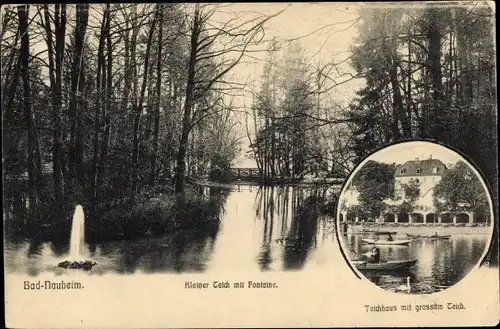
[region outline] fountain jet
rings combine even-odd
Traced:
[[[73,216],[71,233],[70,244],[70,253],[69,253],[72,258],[80,258],[84,245],[84,214],[83,209],[81,205],[77,205],[76,209]]]
[[[69,256],[73,259],[81,259],[84,247],[85,236],[84,233],[84,213],[82,205],[77,205],[73,216],[71,230],[70,243],[70,247]],[[75,269],[81,269],[90,270],[96,263],[88,260],[84,261],[77,261],[79,260],[70,261],[66,260],[58,264],[59,267]]]

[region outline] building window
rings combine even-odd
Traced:
[[[406,169],[404,168],[400,170],[401,175],[402,174],[406,173]]]
[[[433,169],[433,173],[438,173],[439,172],[439,168],[438,167],[434,167]]]
[[[422,172],[421,168],[417,168],[416,173],[419,174]]]

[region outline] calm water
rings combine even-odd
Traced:
[[[393,291],[398,287],[406,284],[409,275],[412,293],[430,293],[442,290],[453,285],[465,277],[480,260],[489,241],[489,235],[485,234],[476,235],[454,235],[448,240],[432,240],[417,239],[412,241],[409,246],[377,246],[380,250],[382,261],[391,260],[418,259],[417,263],[407,271],[386,273],[362,272],[367,278],[382,288]],[[351,250],[351,254],[358,254],[373,250],[373,246],[363,244],[361,240],[368,235],[349,235],[344,237],[347,244]],[[393,237],[397,239],[406,238],[405,234],[400,233]]]
[[[233,187],[226,200],[219,225],[206,226],[202,229],[170,234],[156,238],[147,238],[130,241],[111,242],[86,246],[85,258],[94,260],[99,264],[89,272],[99,274],[110,273],[203,272],[226,270],[230,271],[235,268],[264,271],[300,270],[311,264],[315,266],[331,262],[332,249],[339,247],[334,240],[334,219],[330,217],[297,216],[297,209],[307,197],[314,193],[328,194],[332,191],[320,191],[309,188],[287,187],[261,188],[255,186],[242,185]],[[23,243],[7,243],[5,247],[5,263],[7,272],[19,272],[36,275],[46,271],[64,271],[54,267],[58,262],[67,259],[68,246],[56,246],[51,243],[21,242]]]

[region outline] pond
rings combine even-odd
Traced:
[[[314,194],[322,198],[333,191],[324,189],[320,191],[316,188],[284,186],[276,187],[262,187],[247,185],[235,185],[228,192],[223,207],[219,223],[156,237],[151,237],[132,240],[107,242],[85,245],[85,256],[98,263],[88,274],[120,273],[124,274],[169,272],[173,273],[223,271],[230,271],[234,268],[263,271],[279,271],[300,270],[311,264],[318,266],[333,261],[331,255],[333,249],[339,247],[335,240],[333,216],[298,215],[305,199]],[[6,271],[37,275],[46,271],[58,273],[61,269],[54,267],[58,262],[68,258],[68,245],[57,245],[51,242],[39,243],[32,241],[10,242],[5,243],[5,257]]]
[[[417,263],[408,270],[399,272],[383,273],[373,271],[363,271],[362,274],[368,279],[383,289],[395,291],[397,287],[407,284],[407,277],[410,277],[411,287],[411,293],[431,293],[443,290],[455,284],[465,277],[473,267],[477,265],[488,245],[490,234],[453,234],[448,240],[437,240],[415,239],[407,246],[377,246],[380,250],[380,261],[395,260],[416,259]],[[361,240],[366,238],[366,234],[349,234],[344,237],[351,254],[357,255],[373,250],[373,245],[365,245]]]

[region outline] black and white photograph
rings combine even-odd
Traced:
[[[397,292],[422,294],[438,292],[456,284],[482,261],[489,247],[493,231],[493,208],[490,194],[481,176],[462,156],[440,145],[427,142],[413,141],[393,145],[372,154],[355,170],[342,191],[339,201],[338,214],[344,247],[354,267],[375,284],[385,289]]]
[[[378,292],[395,291],[413,296],[443,293],[478,272],[489,282],[498,276],[498,164],[495,5],[487,1],[390,2],[176,3],[38,4],[7,4],[1,6],[2,155],[5,297],[10,327],[165,327],[167,313],[171,327],[275,326],[357,326],[368,303],[376,303]],[[366,292],[366,299],[349,302],[367,280],[376,284],[377,292]],[[469,320],[475,306],[470,305],[458,316],[445,315],[439,321]],[[32,317],[22,317],[22,308],[32,310]],[[139,306],[148,310],[147,316],[133,311]],[[235,312],[222,312],[226,304],[231,304]],[[326,303],[311,311],[316,299]],[[204,305],[206,314],[191,316]],[[291,316],[278,318],[284,308]]]

